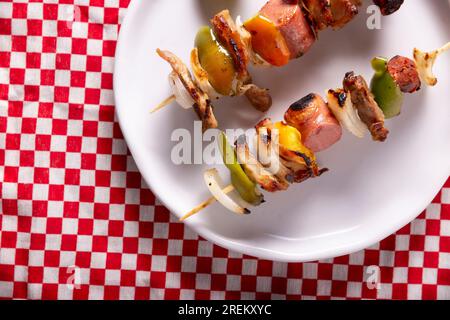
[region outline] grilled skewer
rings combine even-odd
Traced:
[[[255,125],[257,136],[257,157],[252,154],[244,137],[237,138],[234,150],[227,142],[223,133],[221,147],[225,164],[231,171],[232,185],[225,188],[219,197],[209,199],[183,217],[182,221],[198,213],[217,200],[232,211],[240,214],[251,212],[247,209],[252,205],[259,205],[264,202],[257,186],[268,192],[286,191],[292,183],[300,183],[311,178],[319,177],[328,170],[319,168],[313,151],[320,152],[325,144],[329,146],[337,142],[337,134],[320,134],[321,130],[326,132],[330,130],[340,134],[341,126],[345,127],[358,138],[363,138],[364,131],[369,131],[375,141],[385,141],[389,132],[385,127],[385,120],[399,114],[400,108],[397,113],[392,111],[403,101],[403,93],[413,93],[420,89],[422,81],[432,87],[438,82],[431,72],[436,57],[450,48],[449,42],[440,49],[427,53],[414,49],[414,61],[398,55],[390,60],[378,57],[372,60],[372,64],[375,71],[370,87],[362,76],[349,72],[345,76],[342,88],[328,90],[328,104],[318,94],[310,94],[293,104],[285,114],[285,122],[272,123],[268,118]],[[235,189],[241,198],[236,201],[226,195]],[[243,207],[237,203],[243,200],[247,201]],[[240,176],[236,179],[236,171],[240,171]],[[231,163],[227,160],[232,152]],[[331,125],[333,129],[325,129]],[[242,181],[250,179],[250,183]],[[333,128],[338,125],[339,129]]]
[[[267,90],[254,85],[247,67],[251,64],[258,66],[284,66],[290,61],[306,54],[318,38],[318,33],[327,28],[339,29],[348,23],[357,15],[362,0],[269,0],[257,15],[242,24],[239,17],[235,23],[228,10],[221,11],[210,20],[212,28],[202,27],[197,35],[194,49],[191,54],[191,64],[193,71],[193,77],[188,73],[181,74],[174,69],[169,78],[174,94],[158,105],[152,112],[160,110],[175,100],[184,108],[194,107],[196,114],[204,124],[204,130],[217,126],[210,100],[224,96],[245,96],[256,109],[262,112],[269,110],[273,102]],[[402,0],[374,0],[385,15],[391,14],[399,9],[403,2]],[[188,96],[192,96],[195,103],[190,106],[186,101]],[[180,83],[174,84],[176,75],[180,78]],[[197,103],[197,95],[203,98],[200,104]],[[173,52],[163,51],[168,55],[174,56]],[[184,81],[188,75],[193,81]],[[183,64],[177,57],[177,65]],[[183,70],[188,71],[187,67],[183,65]],[[167,61],[174,67],[172,63],[162,56]],[[198,94],[193,97],[193,92]]]

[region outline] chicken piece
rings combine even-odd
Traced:
[[[258,161],[273,174],[275,175],[278,180],[285,184],[294,183],[295,181],[295,172],[286,167],[281,160],[279,153],[279,143],[273,140],[272,132],[270,128],[272,124],[269,119],[265,119],[256,126],[255,128],[257,132]],[[265,126],[268,122],[269,126]],[[267,123],[263,123],[266,121]]]
[[[249,61],[249,56],[244,41],[242,40],[237,28],[228,10],[223,10],[211,19],[211,23],[215,34],[219,41],[226,49],[232,57],[234,62],[237,74],[237,78],[243,83],[250,81],[250,75],[247,70]]]
[[[360,118],[367,126],[372,135],[373,140],[383,142],[387,139],[389,132],[385,127],[385,117],[383,112],[380,108],[375,100],[373,95],[370,91],[366,82],[362,76],[355,76],[353,72],[349,72],[345,76],[343,83],[344,89],[350,93],[352,102],[357,109]]]
[[[265,190],[269,192],[274,192],[286,190],[288,189],[289,185],[288,183],[278,180],[276,176],[271,173],[260,163],[257,160],[250,152],[246,139],[245,135],[241,135],[235,143],[236,149],[236,154],[239,162],[242,166],[245,172],[252,181],[258,184]]]
[[[300,183],[309,178],[314,177],[318,177],[329,169],[319,169],[314,155],[310,150],[306,149],[302,152],[298,151],[290,150],[288,145],[284,145],[279,142],[276,146],[272,147],[276,149],[280,159],[280,163],[284,172],[291,172],[292,177],[288,177],[294,181],[290,183]],[[273,143],[273,131],[277,126],[273,124],[270,119],[264,119],[257,124],[255,128],[259,133],[265,127],[268,131]]]
[[[193,79],[191,74],[185,64],[176,55],[169,51],[165,51],[157,49],[159,56],[170,64],[174,72],[179,78],[194,102],[193,107],[197,115],[202,122],[202,129],[205,131],[211,128],[218,128],[218,123],[213,113],[213,108],[207,94],[202,91],[196,84]]]

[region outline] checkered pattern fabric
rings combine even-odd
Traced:
[[[450,299],[450,180],[422,216],[396,234],[367,250],[347,256],[317,263],[291,264],[264,261],[233,253],[205,241],[176,221],[156,200],[143,181],[128,151],[115,118],[112,83],[115,46],[120,23],[126,12],[129,0],[72,0],[16,1],[0,0],[0,298],[55,299],[324,299],[364,298],[395,299]]]

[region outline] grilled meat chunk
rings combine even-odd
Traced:
[[[331,9],[331,0],[303,0],[303,4],[309,13],[312,19],[313,24],[316,30],[319,31],[325,29],[333,23],[333,15]]]
[[[380,9],[382,14],[385,15],[389,15],[394,13],[398,10],[400,9],[404,2],[404,0],[373,0],[373,1]]]
[[[210,101],[208,95],[199,88],[194,81],[191,74],[185,64],[176,55],[169,51],[165,51],[157,49],[159,56],[170,64],[173,70],[177,75],[191,97],[193,99],[194,103],[193,107],[200,120],[202,121],[203,131],[212,128],[218,128],[218,123],[213,113],[213,109]]]
[[[281,32],[289,48],[291,55],[291,59],[298,58],[307,52],[316,40],[315,35],[297,0],[269,0],[261,10],[260,14],[271,20]]]
[[[384,114],[376,102],[373,95],[370,91],[366,82],[362,76],[355,76],[353,72],[349,72],[345,76],[343,83],[345,90],[350,93],[352,102],[356,108],[361,119],[368,127],[374,140],[382,142],[386,140],[389,132],[384,126],[385,118]]]
[[[334,29],[338,29],[343,27],[355,17],[358,13],[358,9],[361,4],[361,0],[331,0],[331,10],[333,18],[331,25]]]
[[[416,65],[414,61],[408,58],[397,55],[388,62],[387,68],[389,73],[398,85],[403,93],[412,93],[419,90],[421,86],[421,82],[419,74]]]
[[[258,87],[254,85],[246,85],[250,87],[246,90],[245,95],[247,98],[251,103],[255,109],[262,112],[266,112],[271,108],[272,104],[272,98],[267,89],[263,89]]]

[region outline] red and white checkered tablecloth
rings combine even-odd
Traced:
[[[178,222],[159,204],[143,181],[128,151],[115,118],[112,85],[115,47],[120,25],[130,0],[66,0],[16,1],[0,0],[0,298],[55,299],[290,299],[370,298],[391,299],[450,299],[450,181],[420,217],[394,235],[367,250],[344,257],[314,263],[290,264],[259,260],[227,251],[204,240]],[[378,289],[371,282],[379,277]]]

